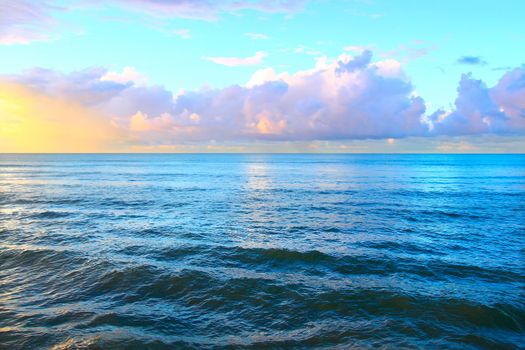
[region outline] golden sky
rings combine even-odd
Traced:
[[[121,137],[117,128],[111,124],[110,120],[84,107],[74,103],[56,98],[49,97],[16,83],[6,82],[0,82],[0,151],[5,152],[27,152],[31,153],[50,152],[93,152],[110,151],[117,148],[115,143],[118,143]]]

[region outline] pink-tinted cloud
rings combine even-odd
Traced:
[[[36,41],[46,41],[56,39],[58,28],[60,24],[56,16],[59,12],[78,10],[87,7],[99,8],[108,4],[108,2],[97,0],[52,1],[48,0],[1,0],[0,5],[0,45],[26,44]],[[237,12],[247,10],[252,10],[270,13],[294,13],[302,8],[306,0],[159,0],[115,0],[111,2],[111,6],[117,6],[127,11],[140,12],[153,17],[175,18],[190,18],[206,20],[214,20],[219,18],[221,14]],[[184,39],[191,38],[191,33],[186,29],[180,29],[172,32]]]
[[[307,0],[192,0],[119,0],[120,3],[127,8],[143,11],[158,16],[164,16],[181,17],[201,19],[215,19],[219,17],[221,13],[248,10],[254,10],[271,13],[292,13],[301,9]]]
[[[51,2],[44,0],[40,1],[22,0],[3,0],[0,4],[0,45],[27,44],[33,41],[44,41],[51,40],[54,36],[50,33],[57,27],[57,22],[52,13],[62,10],[62,8],[51,4]]]
[[[517,68],[505,74],[496,86],[488,89],[484,83],[467,75],[463,76],[458,89],[458,97],[452,111],[441,110],[427,115],[423,98],[416,95],[413,87],[399,62],[392,60],[373,61],[371,52],[365,51],[356,56],[343,55],[336,60],[321,59],[313,69],[292,73],[278,73],[268,68],[256,72],[247,84],[215,89],[207,88],[175,94],[162,87],[142,84],[131,78],[136,72],[113,73],[101,68],[94,68],[68,74],[38,69],[10,78],[34,90],[50,96],[73,101],[104,115],[117,125],[134,145],[177,144],[187,142],[232,141],[289,141],[387,139],[396,140],[412,136],[466,135],[483,134],[525,134],[525,68]]]
[[[523,123],[525,122],[525,65],[518,68],[516,68],[508,72],[502,77],[497,85],[492,89],[490,91],[491,98],[498,104],[503,112],[509,117],[509,121],[514,124],[513,127],[524,127]]]
[[[463,75],[458,88],[458,96],[455,102],[455,107],[452,111],[440,110],[430,116],[433,134],[450,135],[482,134],[486,133],[505,134],[525,133],[525,66],[514,69],[504,75],[494,87],[488,88],[481,80],[477,80],[468,75]]]

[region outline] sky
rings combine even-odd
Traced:
[[[525,2],[519,0],[479,1],[363,0],[197,0],[0,0],[0,152],[309,152],[492,153],[525,152]]]

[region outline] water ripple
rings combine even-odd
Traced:
[[[212,155],[0,155],[0,349],[299,349],[310,348],[363,349],[444,348],[461,349],[525,349],[524,259],[525,223],[525,158],[521,155]]]

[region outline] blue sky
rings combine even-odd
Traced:
[[[231,2],[186,2],[161,0],[101,1],[4,1],[6,5],[0,17],[0,74],[21,81],[32,68],[39,67],[66,75],[74,72],[97,67],[118,73],[129,67],[146,79],[148,86],[158,85],[176,95],[182,90],[222,89],[234,85],[245,85],[256,71],[271,68],[276,74],[285,73],[290,75],[313,69],[320,60],[337,60],[342,55],[357,56],[367,49],[372,53],[371,63],[393,59],[401,65],[404,77],[412,85],[410,94],[423,97],[427,116],[438,110],[453,110],[458,93],[458,86],[463,74],[472,73],[471,78],[482,80],[487,87],[495,86],[505,73],[523,65],[525,60],[525,25],[522,19],[525,8],[524,1],[419,1],[353,0],[271,1],[267,2],[247,1],[239,9]],[[416,133],[405,136],[421,136]]]

